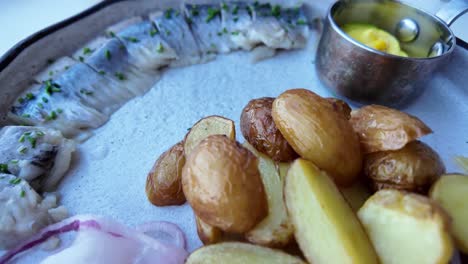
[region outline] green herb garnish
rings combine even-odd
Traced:
[[[20,104],[24,103],[25,99],[24,101],[24,98],[20,97],[19,99],[18,97],[18,101]]]
[[[30,118],[31,117],[30,114],[22,114],[22,117],[26,118]]]
[[[27,151],[28,150],[27,147],[23,146],[19,148],[18,151],[20,154],[25,154]]]
[[[19,162],[19,160],[15,159],[14,159],[9,162],[12,164],[18,164]]]
[[[171,35],[171,31],[167,30],[165,30],[166,35],[169,35],[167,36]]]
[[[197,7],[195,5],[191,11],[192,16],[198,16],[199,15],[199,11]]]
[[[109,31],[108,33],[110,37],[116,37],[116,35],[113,31]]]
[[[40,109],[44,109],[44,107],[42,103],[37,103],[37,105]]]
[[[55,120],[57,119],[57,115],[56,111],[51,111],[51,112],[47,117],[46,115],[46,120],[48,121]]]
[[[83,50],[83,54],[86,55],[91,54],[94,50],[89,49],[91,48],[85,47]]]
[[[120,81],[122,81],[126,80],[126,78],[124,74],[119,72],[116,72],[115,75]]]
[[[21,190],[20,195],[21,198],[25,197],[25,191],[23,190]]]
[[[84,62],[84,57],[80,56],[79,55],[79,60],[80,62]]]
[[[93,95],[93,92],[85,89],[81,89],[80,92],[81,94],[85,94],[85,95],[89,96]]]
[[[52,71],[50,71],[48,72],[49,76],[51,76],[55,73]]]
[[[64,113],[62,112],[64,111],[60,108],[57,108],[57,110],[56,110],[58,114]]]
[[[110,51],[108,50],[105,51],[105,56],[107,60],[111,60],[111,58],[112,56]]]
[[[153,37],[160,32],[156,29],[151,29],[150,34],[151,37]]]
[[[170,8],[166,10],[164,16],[165,14],[165,18],[167,19],[171,19],[172,17],[172,13],[173,9],[171,8]]]
[[[68,66],[65,66],[64,69],[67,70],[71,67]]]
[[[160,53],[164,52],[164,45],[163,47],[162,43],[160,43],[157,48],[157,52]]]
[[[214,9],[210,7],[209,7],[207,11],[208,12],[208,16],[206,17],[205,22],[209,23],[212,20],[217,16],[220,15],[220,10],[218,9]]]
[[[281,6],[279,5],[274,5],[273,7],[272,5],[271,11],[271,15],[275,17],[279,17],[281,13]]]
[[[36,97],[31,93],[27,93],[26,95],[26,99],[31,100],[32,100]]]
[[[139,41],[140,40],[134,37],[124,37],[125,39],[133,43],[138,43]]]
[[[237,15],[238,13],[239,7],[236,5],[233,9],[232,13],[233,15]]]
[[[8,165],[6,164],[0,164],[0,172],[3,173],[10,173],[8,169]]]
[[[21,178],[16,178],[11,180],[10,179],[9,183],[15,185],[19,184],[21,182]]]
[[[239,35],[239,31],[234,31],[230,33],[232,34],[230,35],[234,35],[235,36]]]
[[[298,19],[296,23],[298,25],[306,25],[306,21],[302,19]]]
[[[223,2],[221,5],[222,9],[226,11],[229,11],[229,8],[227,4]]]
[[[238,17],[234,17],[233,20],[235,22],[236,22],[240,19]]]
[[[42,97],[42,101],[45,103],[48,103],[48,99],[46,97]]]
[[[37,139],[34,137],[30,137],[31,136],[27,137],[27,138],[30,143],[32,148],[34,149],[36,147]]]

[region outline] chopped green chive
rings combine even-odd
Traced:
[[[125,46],[123,45],[121,45],[119,46],[120,50],[124,50],[123,51],[125,50]]]
[[[30,114],[22,114],[22,117],[26,118],[30,118],[31,117]]]
[[[217,48],[217,46],[216,45],[212,43],[211,45],[210,43],[210,48],[214,50],[218,49]]]
[[[68,66],[65,66],[64,69],[67,70],[71,67]]]
[[[19,139],[18,141],[21,143],[23,143],[25,141],[26,135],[23,134]]]
[[[272,5],[271,11],[271,15],[275,17],[279,17],[281,13],[281,6],[279,5],[274,5],[273,7]]]
[[[111,56],[112,58],[111,53],[109,50],[108,50],[105,51],[105,56],[107,60],[111,60]]]
[[[198,8],[196,7],[194,7],[191,11],[192,16],[198,16],[199,14]]]
[[[157,48],[157,52],[160,53],[164,52],[164,45],[163,47],[162,43],[160,43]]]
[[[167,36],[171,35],[171,31],[167,30],[165,30],[166,35],[169,35]]]
[[[55,73],[52,71],[50,71],[48,72],[49,76],[51,76]]]
[[[56,120],[57,118],[57,113],[55,111],[51,111],[51,112],[46,118],[47,121]]]
[[[172,8],[170,8],[166,10],[164,16],[165,14],[165,18],[167,19],[171,19],[172,15],[173,8],[172,10]]]
[[[175,10],[175,15],[177,18],[180,14],[180,11],[178,10],[176,12]]]
[[[36,135],[39,137],[41,137],[45,135],[45,133],[41,131],[36,131]]]
[[[232,13],[233,15],[237,15],[238,13],[239,7],[236,5],[233,9]]]
[[[31,100],[35,98],[35,96],[31,93],[27,93],[26,95],[26,99]]]
[[[160,32],[156,29],[152,29],[150,32],[150,36],[153,37]]]
[[[28,150],[27,147],[23,146],[19,148],[18,151],[20,154],[25,154],[27,151]]]
[[[298,25],[306,25],[306,21],[302,19],[298,19],[296,23]]]
[[[223,32],[218,32],[217,34],[218,36],[222,36]]]
[[[234,31],[230,33],[232,34],[230,35],[234,35],[235,36],[239,35],[239,31]]]
[[[229,8],[227,4],[226,3],[222,3],[221,5],[223,10],[228,11],[229,11]]]
[[[18,101],[20,104],[24,103],[25,99],[24,101],[24,98],[20,97],[19,99],[18,97]]]
[[[116,37],[116,35],[113,31],[109,31],[108,33],[110,37]]]
[[[222,32],[226,34],[228,33],[228,32],[227,28],[224,27]]]
[[[84,61],[84,57],[80,56],[79,57],[79,61],[82,62]]]
[[[91,54],[94,50],[89,49],[91,48],[85,47],[83,50],[83,54],[86,55]]]
[[[31,145],[33,149],[36,147],[37,139],[34,137],[27,137],[27,138]]]
[[[48,99],[46,97],[42,97],[42,101],[45,103],[48,103]]]
[[[20,195],[21,198],[25,197],[25,191],[23,190],[21,190]]]
[[[21,182],[21,178],[16,178],[11,180],[10,179],[9,183],[15,185],[19,184]]]
[[[63,110],[60,108],[59,108],[55,111],[58,111],[56,112],[60,114],[63,113]]]
[[[126,80],[126,78],[124,74],[119,72],[116,72],[115,75],[120,81],[122,81]]]
[[[105,75],[107,73],[105,71],[101,70],[97,72],[101,75]]]
[[[37,105],[40,109],[44,109],[44,105],[41,103],[37,103]]]
[[[8,165],[6,164],[0,164],[0,172],[3,173],[10,173],[8,170]]]
[[[84,94],[88,96],[93,95],[93,92],[85,89],[81,89],[80,92],[82,94]]]
[[[139,41],[140,40],[134,37],[125,37],[123,38],[133,43],[138,43]]]
[[[236,22],[240,19],[238,17],[234,17],[233,20],[235,22]]]
[[[207,22],[207,23],[214,19],[216,16],[220,15],[220,10],[218,9],[208,8],[207,13],[208,11],[208,16],[206,17],[205,22]]]

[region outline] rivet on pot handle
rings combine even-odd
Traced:
[[[436,16],[443,20],[450,27],[452,23],[456,21],[459,17],[468,12],[468,2],[465,0],[451,0],[440,9],[436,14]]]

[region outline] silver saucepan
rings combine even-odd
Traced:
[[[339,95],[361,104],[379,104],[396,107],[401,107],[414,99],[424,90],[425,82],[430,81],[432,75],[451,55],[456,45],[456,38],[449,26],[460,16],[468,11],[468,2],[464,0],[453,0],[435,16],[421,10],[394,0],[340,0],[331,6],[328,12],[317,52],[316,67],[319,77],[324,85]],[[364,23],[374,25],[396,36],[403,50],[407,52],[410,57],[404,57],[388,54],[364,45],[350,37],[340,28],[347,23]]]

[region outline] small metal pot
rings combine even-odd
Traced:
[[[401,107],[416,98],[423,90],[426,82],[430,80],[433,74],[451,55],[456,45],[456,38],[448,26],[468,10],[468,3],[462,0],[458,2],[446,3],[451,7],[440,11],[436,16],[394,0],[339,0],[329,8],[316,56],[316,68],[322,83],[337,94],[347,98],[354,102],[364,104],[378,104],[396,107]],[[396,56],[373,49],[349,37],[340,27],[348,23],[362,23],[371,24],[383,29],[397,37],[403,50],[408,53],[409,57]]]

